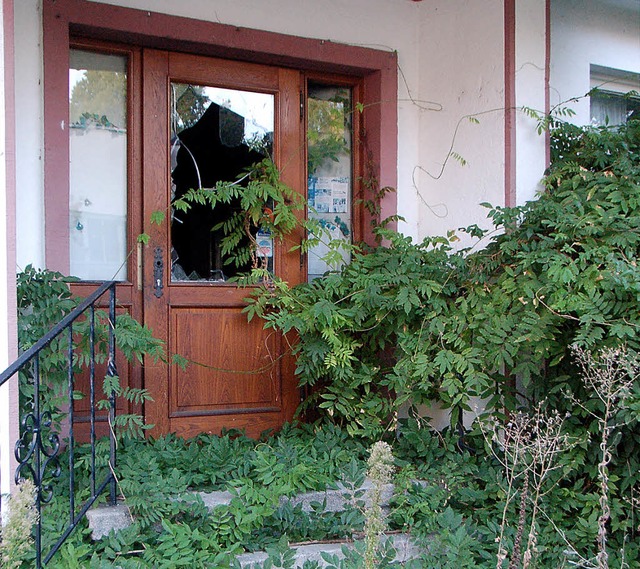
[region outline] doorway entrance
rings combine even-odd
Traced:
[[[119,363],[120,383],[147,389],[153,398],[143,409],[127,409],[143,413],[154,437],[171,431],[187,437],[230,428],[244,429],[252,437],[292,419],[299,397],[290,340],[263,328],[259,320],[248,322],[243,310],[251,290],[235,283],[232,279],[251,267],[233,254],[248,243],[239,242],[233,252],[225,247],[223,224],[241,209],[237,201],[210,206],[191,202],[187,210],[174,205],[192,191],[215,192],[218,183],[246,184],[247,169],[266,158],[274,161],[282,181],[303,197],[310,207],[299,215],[313,217],[337,240],[362,240],[362,223],[353,212],[353,183],[358,153],[352,133],[359,118],[352,112],[360,93],[356,80],[333,75],[324,80],[320,73],[306,74],[298,70],[153,49],[114,46],[79,40],[71,45],[69,139],[70,173],[68,242],[70,272],[83,280],[73,288],[86,295],[99,280],[118,279],[118,307],[144,323],[166,346],[167,361],[145,361],[143,366]],[[301,256],[298,246],[305,236],[302,225],[280,241],[259,227],[251,227],[251,238],[260,244],[269,273],[293,285],[321,276],[330,267],[322,262],[325,245],[320,244]]]
[[[165,343],[168,352],[188,361],[184,368],[176,364],[145,366],[145,385],[155,400],[145,407],[146,421],[155,425],[154,433],[175,432],[184,436],[236,427],[253,436],[290,420],[299,401],[292,360],[281,337],[270,330],[263,330],[259,320],[248,322],[243,309],[250,290],[229,282],[229,278],[250,267],[239,266],[225,256],[222,245],[222,230],[213,228],[227,220],[239,203],[219,206],[194,205],[186,212],[173,210],[171,203],[192,188],[214,188],[217,182],[240,180],[252,164],[272,156],[286,184],[302,193],[304,141],[299,105],[301,78],[297,71],[203,57],[150,50],[143,52],[142,136],[144,141],[142,159],[143,225],[149,239],[143,254],[143,320]],[[292,233],[289,242],[268,241],[269,270],[294,285],[304,278],[299,251],[289,251],[303,236]],[[150,224],[155,212],[166,212],[164,223]]]
[[[157,233],[161,228],[149,225],[149,213],[162,208],[146,199],[161,201],[171,179],[171,156],[157,157],[170,151],[169,111],[155,107],[151,117],[146,102],[169,101],[170,79],[179,85],[209,85],[198,76],[169,77],[169,54],[165,63],[142,62],[146,53],[179,52],[261,65],[249,66],[257,76],[248,81],[242,64],[230,64],[223,88],[274,94],[274,156],[285,181],[301,193],[313,187],[309,194],[322,223],[326,222],[337,239],[346,234],[345,223],[351,219],[350,238],[374,243],[369,231],[370,213],[350,210],[351,198],[344,199],[344,174],[332,168],[320,168],[306,176],[306,149],[302,139],[307,86],[312,80],[319,107],[343,104],[334,95],[317,88],[323,84],[354,87],[349,116],[362,121],[353,131],[367,134],[361,149],[352,148],[351,188],[353,201],[374,199],[378,187],[396,187],[397,157],[397,60],[396,53],[257,30],[83,0],[58,0],[42,4],[43,36],[44,162],[44,247],[47,267],[83,279],[73,288],[85,295],[100,281],[117,276],[119,309],[154,327],[152,333],[173,340],[184,331],[177,328],[180,317],[191,309],[199,316],[201,298],[207,288],[233,289],[229,284],[168,282],[171,238]],[[157,425],[153,435],[175,429],[187,434],[196,430],[217,430],[220,425],[246,426],[255,433],[254,418],[291,415],[289,411],[265,411],[277,406],[234,403],[227,413],[242,420],[238,422],[225,421],[223,409],[197,409],[194,398],[177,400],[178,371],[159,373],[152,361],[143,366],[119,364],[121,384],[151,388],[155,401],[144,410],[147,421]],[[74,49],[123,58],[126,74],[125,116],[85,108],[70,117],[70,97],[73,85],[69,67]],[[311,277],[322,271],[323,266],[287,253],[289,247],[275,243],[273,249],[274,271],[293,271],[292,284]],[[161,308],[151,315],[151,294],[156,247],[164,267]],[[297,402],[293,362],[273,353],[281,380],[294,387],[288,391]],[[387,194],[380,205],[381,218],[396,214],[395,193]],[[121,78],[122,64],[109,61],[96,66]],[[221,294],[223,306],[238,306],[240,301],[230,292]],[[147,245],[136,244],[136,237],[148,229],[152,241]],[[86,266],[80,271],[73,257],[84,250]],[[113,269],[104,275],[91,269],[106,263]],[[299,133],[290,137],[283,135],[285,123]],[[110,81],[107,91],[112,94],[118,81]],[[89,134],[101,145],[88,145]],[[273,81],[273,66],[279,68],[277,81]],[[150,162],[164,169],[164,173],[149,167]],[[262,75],[267,83],[250,83]],[[291,263],[279,263],[279,257],[291,258]],[[363,172],[368,184],[357,182]],[[193,286],[193,296],[181,293]],[[200,352],[214,348],[212,340]]]

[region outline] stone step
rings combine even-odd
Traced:
[[[305,562],[310,561],[316,561],[320,567],[325,567],[329,564],[322,559],[322,554],[334,555],[339,559],[343,559],[344,555],[343,548],[351,549],[355,546],[353,542],[347,543],[342,542],[328,543],[322,543],[299,545],[292,544],[291,546],[295,551],[295,569],[302,568]],[[391,536],[384,536],[383,539],[391,539],[396,552],[395,560],[399,562],[405,562],[419,557],[425,550],[416,545],[408,534],[395,534]],[[248,553],[237,556],[239,562],[242,569],[252,569],[254,565],[263,563],[268,557],[267,552],[257,552],[253,553]]]
[[[351,502],[354,494],[362,492],[362,499],[367,506],[370,506],[373,483],[367,479],[364,484],[354,490],[339,484],[333,489],[304,493],[289,497],[283,495],[280,499],[280,504],[300,505],[303,511],[309,512],[314,509],[313,504],[324,504],[324,512],[342,512]],[[113,506],[101,506],[90,510],[87,515],[93,539],[96,540],[106,536],[111,532],[124,529],[133,523],[133,517],[124,503]],[[295,568],[302,568],[306,561],[316,562],[320,568],[328,565],[322,557],[323,553],[340,559],[344,558],[344,548],[351,550],[356,542],[347,542],[341,541],[304,544],[298,545],[292,543],[291,547],[295,552]],[[423,552],[412,540],[408,534],[395,534],[390,536],[383,536],[382,539],[391,539],[396,552],[396,561],[403,562],[416,558]],[[228,491],[215,491],[213,492],[193,492],[192,495],[198,496],[210,511],[218,507],[230,504],[235,495]],[[247,553],[236,556],[242,569],[251,569],[257,564],[262,564],[269,557],[265,551],[251,553]],[[388,484],[383,487],[381,502],[382,509],[387,509],[394,492],[394,484]],[[418,480],[419,485],[425,483]]]
[[[108,535],[111,530],[119,531],[131,525],[133,518],[128,508],[124,503],[116,506],[102,506],[91,509],[87,513],[92,539],[97,540]],[[336,512],[344,510],[350,501],[349,496],[353,491],[338,483],[336,489],[303,493],[290,497],[284,496],[280,497],[280,504],[290,503],[293,507],[300,504],[304,512],[311,512],[313,503],[325,503],[324,512]],[[230,491],[220,491],[206,492],[198,491],[190,494],[200,497],[205,505],[210,511],[216,507],[228,505],[234,497]],[[370,480],[366,480],[363,485],[355,490],[355,492],[364,491],[363,499],[366,506],[370,505],[373,485]],[[387,508],[394,492],[394,484],[388,484],[383,487],[381,499],[381,507]]]
[[[280,499],[280,506],[288,503],[293,506],[300,504],[303,511],[308,512],[312,511],[312,503],[325,503],[324,511],[329,512],[343,511],[349,501],[349,495],[362,491],[365,506],[370,506],[373,483],[368,478],[362,485],[354,490],[347,488],[339,482],[334,489],[327,489],[323,491],[314,491],[295,495],[290,497],[284,495]],[[222,505],[228,505],[233,497],[232,493],[228,491],[218,491],[216,492],[195,492],[203,501],[209,510]],[[388,507],[394,491],[394,484],[386,484],[383,488],[381,498],[381,504],[383,508]]]

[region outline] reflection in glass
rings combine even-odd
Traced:
[[[126,280],[127,234],[127,60],[125,56],[103,54],[71,49],[69,73],[69,141],[70,163],[69,222],[70,273],[85,280]]]
[[[308,87],[307,113],[308,117],[307,135],[308,177],[308,215],[310,219],[317,219],[330,236],[323,236],[322,241],[308,251],[308,279],[311,280],[339,267],[329,266],[324,258],[330,252],[325,239],[340,240],[350,243],[352,239],[351,205],[352,200],[352,97],[350,88],[310,83]],[[343,264],[350,262],[350,254],[346,251],[342,251]]]
[[[640,117],[640,99],[632,97],[628,97],[621,93],[610,92],[602,90],[596,90],[590,94],[590,102],[591,122],[592,126],[615,126],[625,124],[630,120],[634,118]]]
[[[271,154],[274,126],[274,95],[178,83],[171,83],[171,163],[172,199],[178,199],[192,188],[214,188],[217,182],[239,180],[246,172],[247,168]],[[248,271],[250,267],[237,267],[226,262],[221,249],[221,242],[224,234],[221,229],[213,230],[214,226],[227,220],[239,207],[238,203],[219,204],[213,209],[206,205],[192,204],[187,212],[173,210],[171,226],[172,252],[172,282],[195,281],[223,282],[232,276]],[[271,254],[269,265],[271,271],[273,262]],[[248,246],[248,239],[239,246]],[[261,236],[259,231],[256,237],[259,243]]]

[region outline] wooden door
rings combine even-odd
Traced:
[[[229,270],[220,255],[219,236],[210,227],[227,213],[194,209],[187,215],[172,210],[171,202],[191,187],[213,187],[218,180],[233,181],[249,163],[259,158],[260,145],[253,145],[250,139],[266,141],[287,185],[304,192],[303,139],[300,105],[300,75],[297,71],[161,51],[148,51],[143,54],[143,177],[142,181],[144,230],[150,237],[143,254],[143,310],[145,324],[166,343],[169,360],[175,354],[189,361],[185,370],[173,363],[145,361],[144,382],[154,400],[145,407],[146,422],[154,424],[153,435],[174,432],[187,437],[203,432],[218,432],[224,428],[241,428],[254,437],[267,428],[277,428],[292,417],[299,399],[292,360],[285,347],[286,341],[272,331],[264,331],[258,319],[248,323],[243,310],[249,290],[227,282]],[[273,242],[270,265],[275,274],[293,284],[304,279],[304,267],[298,252],[289,251],[292,244],[300,243],[301,235],[295,234],[286,243]],[[166,220],[158,225],[151,222],[154,212],[165,212]],[[263,123],[271,121],[272,134]]]

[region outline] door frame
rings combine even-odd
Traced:
[[[117,284],[117,314],[126,313],[139,322],[143,321],[142,305],[141,248],[136,246],[136,236],[142,232],[141,160],[141,122],[134,119],[140,114],[142,103],[141,81],[128,79],[127,84],[127,156],[126,160],[127,176],[127,221],[126,225],[127,239],[127,279]],[[127,77],[132,78],[139,76],[141,65],[141,51],[138,47],[80,38],[72,38],[69,43],[69,48],[127,57]],[[67,179],[64,202],[58,202],[45,211],[47,227],[55,224],[56,230],[55,234],[56,246],[64,246],[66,254],[66,269],[52,268],[64,274],[69,274],[69,243],[68,202],[69,183]],[[122,354],[118,354],[116,364],[121,385],[124,387],[143,388],[143,375],[141,366],[127,360]],[[78,424],[76,429],[79,440],[89,440],[89,415],[83,411],[84,400],[79,400],[74,421]],[[92,293],[102,281],[84,280],[70,285],[72,293],[81,297],[85,297]],[[127,413],[143,414],[142,406],[119,398],[117,402],[118,408]],[[99,435],[108,434],[107,413],[99,413],[96,418]],[[62,130],[65,136],[66,164],[68,169],[69,159],[69,135],[66,129]],[[78,378],[80,382],[86,380],[86,376]],[[56,266],[48,263],[47,268]]]
[[[81,0],[43,0],[44,124],[44,163],[45,255],[47,268],[67,274],[69,270],[67,213],[63,205],[68,203],[69,185],[69,156],[67,124],[68,118],[68,64],[71,38],[101,40],[138,47],[154,48],[292,68],[303,71],[352,76],[362,80],[362,126],[366,136],[365,154],[370,165],[369,178],[376,180],[378,187],[397,187],[397,92],[398,80],[397,53],[251,29]],[[392,192],[384,196],[381,206],[383,219],[397,213],[396,193]],[[130,259],[130,272],[135,269],[135,259]]]
[[[377,188],[397,186],[397,99],[398,71],[396,53],[232,26],[82,0],[43,0],[44,185],[45,260],[47,268],[69,274],[68,202],[69,198],[69,148],[68,137],[69,51],[72,40],[77,46],[85,40],[94,47],[97,42],[130,52],[134,63],[144,48],[218,57],[224,59],[288,67],[307,74],[333,75],[355,78],[361,86],[362,111],[359,115],[361,131],[367,135],[361,142],[367,178],[374,183],[361,198],[374,199]],[[129,221],[129,237],[132,253],[128,261],[129,282],[118,286],[118,301],[123,307],[132,306],[134,296],[141,293],[139,249],[134,246],[136,231]],[[381,218],[397,213],[396,194],[390,191],[381,202]],[[142,175],[142,156],[130,155],[129,164],[133,179]],[[133,82],[130,94],[134,106],[141,104],[141,86]],[[135,212],[140,202],[139,190],[130,188],[130,212]],[[128,126],[133,137],[140,136],[142,124],[132,120]],[[357,221],[361,228],[367,227],[370,220],[364,212]],[[142,379],[133,373],[131,385],[138,387]],[[365,239],[373,244],[373,236],[365,234]],[[141,148],[139,141],[130,148]]]

